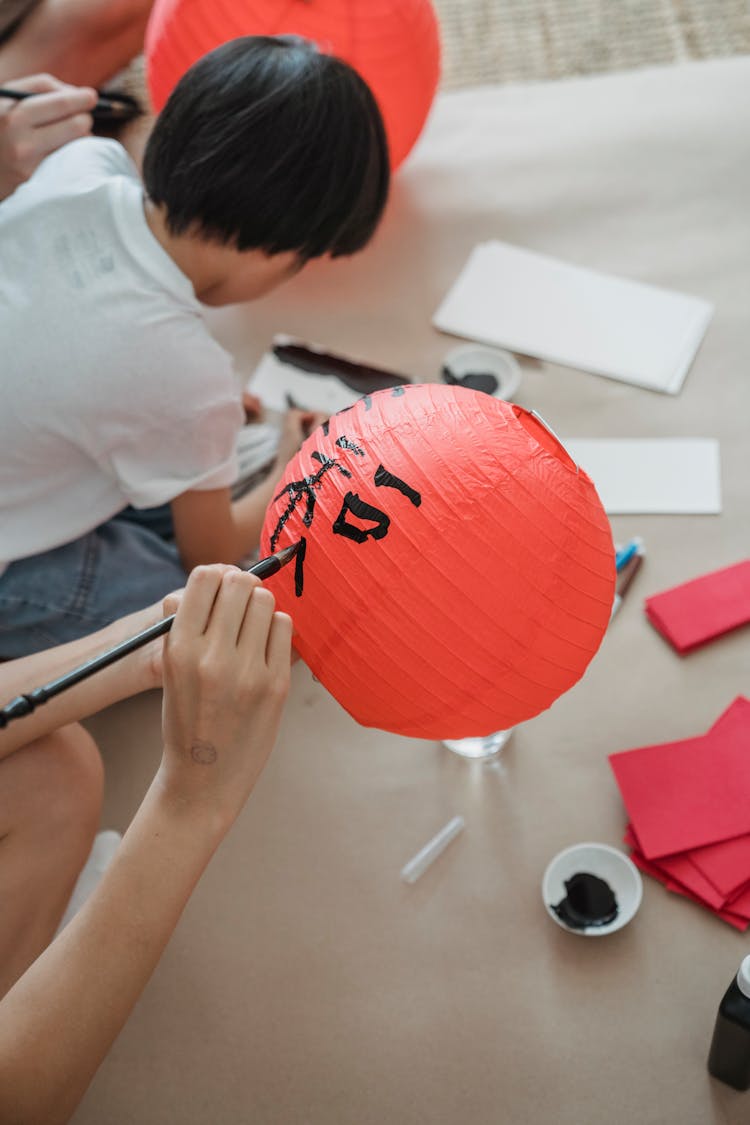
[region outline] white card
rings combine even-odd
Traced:
[[[591,478],[608,514],[714,514],[721,512],[721,489],[719,443],[715,439],[695,438],[631,439],[601,439],[572,438],[561,440],[571,457]]]
[[[668,393],[678,393],[711,318],[714,307],[705,300],[575,266],[529,250],[496,241],[475,246],[466,266],[435,314],[432,323],[441,330],[528,355]]]

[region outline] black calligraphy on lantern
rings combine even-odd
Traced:
[[[322,466],[314,473],[286,485],[274,499],[274,503],[286,495],[289,502],[279,517],[270,540],[270,550],[274,553],[281,532],[300,504],[305,503],[301,521],[306,528],[311,527],[315,513],[317,494],[323,486],[324,478],[334,470],[350,479],[353,474],[335,458],[331,458],[316,450],[310,456]],[[348,491],[344,497],[341,509],[331,528],[333,534],[342,536],[357,544],[361,544],[369,540],[381,540],[387,536],[391,522],[390,516],[380,508],[362,499],[356,492]],[[406,497],[415,508],[421,506],[421,494],[400,478],[379,464],[373,478],[376,487],[394,489]],[[304,585],[304,562],[307,549],[307,539],[302,535],[295,559],[295,595],[301,596]],[[365,456],[365,452],[357,443],[343,435],[336,439],[335,445],[358,456]]]
[[[291,516],[297,509],[298,504],[305,500],[305,511],[302,517],[304,527],[310,527],[312,523],[316,499],[316,493],[320,488],[323,477],[334,468],[343,475],[350,478],[352,474],[338,460],[329,458],[316,450],[311,453],[312,458],[321,464],[321,468],[315,473],[304,477],[299,481],[289,482],[274,499],[274,503],[286,494],[289,498],[289,503],[279,519],[270,541],[271,553],[275,551],[279,536]]]

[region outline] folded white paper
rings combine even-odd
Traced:
[[[613,439],[562,438],[563,444],[572,458],[591,478],[608,514],[715,514],[721,511],[720,457],[718,440],[702,438]]]
[[[668,393],[678,393],[712,316],[713,306],[703,299],[596,272],[496,240],[476,246],[462,272],[433,317],[433,323],[439,330],[507,348],[528,355]]]

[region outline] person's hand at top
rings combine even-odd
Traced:
[[[287,411],[283,419],[281,437],[281,448],[287,459],[294,454],[308,435],[318,426],[324,423],[330,417],[326,413],[303,409],[294,404]],[[262,400],[251,392],[243,391],[242,401],[246,423],[264,421],[265,412]]]
[[[263,420],[264,412],[262,401],[259,397],[245,390],[242,396],[242,403],[245,414],[245,419],[246,423],[259,422]]]
[[[253,788],[273,746],[289,684],[292,628],[290,616],[275,611],[274,596],[253,576],[232,566],[196,567],[180,599],[171,594],[164,602],[164,613],[178,613],[164,646],[163,758],[157,778],[165,792],[184,808],[206,813],[225,829],[235,819]]]
[[[279,456],[286,462],[297,452],[304,441],[314,429],[323,424],[329,417],[326,413],[306,410],[291,406],[287,411],[283,420],[279,448]]]
[[[97,100],[97,91],[91,88],[69,86],[48,75],[36,75],[3,82],[6,88],[37,95],[23,100],[0,98],[0,200],[4,199],[31,176],[37,166],[46,156],[70,141],[86,135],[91,131],[92,123],[91,111]]]

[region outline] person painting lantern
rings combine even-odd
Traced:
[[[317,677],[358,722],[410,736],[437,739],[482,735],[517,724],[546,708],[581,677],[600,644],[610,617],[615,581],[614,553],[609,523],[593,485],[537,417],[519,407],[457,386],[415,385],[369,394],[311,434],[289,466],[266,516],[261,543],[264,553],[303,539],[295,566],[269,580],[279,605],[295,616],[297,650]]]
[[[0,327],[7,353],[0,390],[0,659],[21,656],[41,646],[73,640],[178,588],[198,563],[236,562],[255,550],[266,510],[288,461],[317,417],[288,409],[276,459],[267,478],[235,501],[231,492],[238,473],[236,445],[245,416],[231,357],[210,335],[201,308],[252,300],[275,289],[315,258],[349,256],[365,248],[381,220],[390,181],[387,145],[380,113],[370,91],[351,67],[303,42],[250,36],[223,45],[197,62],[180,80],[147,141],[142,184],[124,149],[112,140],[85,138],[68,144],[41,163],[28,182],[0,205],[4,268],[0,270]],[[55,334],[38,332],[39,322],[56,325]]]

